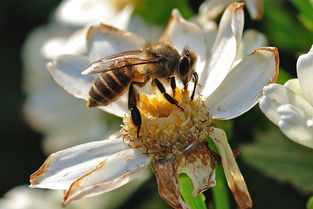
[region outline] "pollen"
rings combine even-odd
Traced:
[[[124,124],[122,130],[123,139],[131,148],[142,148],[147,155],[152,155],[155,157],[166,157],[172,154],[176,154],[184,150],[190,144],[197,140],[202,140],[209,135],[211,128],[211,118],[200,96],[196,94],[192,102],[187,91],[176,87],[175,96],[173,96],[183,110],[177,107],[166,100],[163,94],[159,92],[149,95],[142,93],[137,106],[141,112],[142,124],[140,129],[139,138],[137,136],[137,129],[129,116],[123,118]]]

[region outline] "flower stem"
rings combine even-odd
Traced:
[[[223,169],[221,165],[217,165],[216,168],[216,186],[212,188],[212,193],[215,209],[230,209],[230,203],[228,193],[228,188],[223,171]]]
[[[194,197],[192,196],[193,186],[191,179],[185,174],[180,174],[178,179],[179,183],[181,196],[182,196],[186,204],[192,209],[207,209],[205,201],[205,197],[202,193]]]

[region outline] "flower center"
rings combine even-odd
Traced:
[[[176,93],[174,98],[178,101],[179,106],[183,108],[184,111],[167,101],[163,95],[163,94],[158,91],[152,95],[140,94],[140,99],[137,105],[141,113],[142,121],[139,137],[137,139],[137,129],[129,116],[123,118],[124,125],[122,129],[122,134],[125,142],[132,148],[141,148],[145,149],[147,155],[152,155],[156,157],[164,157],[181,152],[189,145],[196,140],[202,140],[209,135],[209,132],[211,128],[211,118],[200,96],[201,95],[196,95],[193,101],[190,100],[188,92],[176,87]]]

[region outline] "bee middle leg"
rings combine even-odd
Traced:
[[[176,82],[175,77],[170,77],[170,83],[173,94],[173,98],[175,98],[176,90]]]
[[[157,79],[155,79],[157,78],[153,79],[153,81],[156,85],[162,94],[163,94],[167,101],[171,103],[172,104],[173,104],[179,108],[183,111],[185,110],[177,104],[179,103],[171,96],[166,92],[165,88],[161,82]]]

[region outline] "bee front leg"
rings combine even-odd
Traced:
[[[142,122],[141,115],[139,110],[137,107],[137,100],[138,94],[135,89],[133,85],[137,83],[132,81],[129,87],[128,102],[128,108],[131,112],[131,116],[133,123],[136,127],[137,129],[137,138],[139,138],[139,134]]]
[[[176,90],[176,82],[175,77],[172,77],[171,76],[170,81],[171,88],[173,92],[173,98],[175,98]]]
[[[160,91],[164,96],[169,103],[170,101],[170,103],[175,105],[183,111],[185,110],[177,104],[179,103],[171,96],[166,92],[165,88],[161,82],[157,79],[153,79],[153,81],[156,85]]]
[[[194,98],[196,87],[198,83],[198,75],[194,70],[193,74],[194,86],[191,97],[190,98],[192,101]]]

